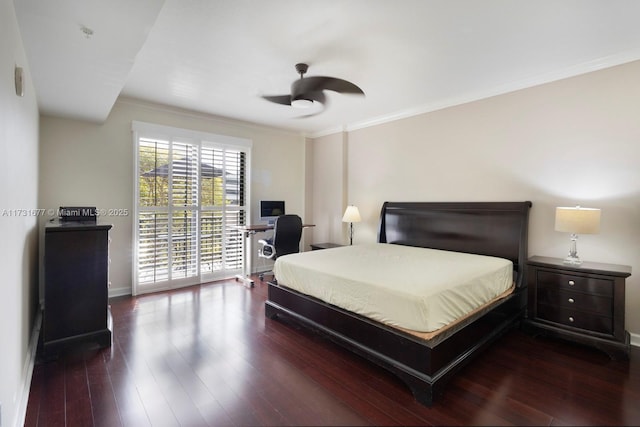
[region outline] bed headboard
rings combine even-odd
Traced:
[[[379,243],[389,243],[494,256],[512,260],[517,276],[516,282],[518,286],[522,285],[528,248],[528,217],[531,201],[523,202],[385,202],[382,207],[378,237]]]

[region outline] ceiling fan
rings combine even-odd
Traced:
[[[300,78],[292,83],[291,88],[291,94],[285,95],[264,96],[262,97],[268,101],[301,109],[308,109],[316,105],[326,105],[327,100],[323,90],[329,90],[341,93],[355,94],[364,95],[363,90],[356,85],[348,81],[342,79],[331,77],[321,76],[303,77],[308,69],[308,65],[304,63],[299,63],[295,65],[296,71],[300,74]],[[304,116],[305,117],[319,113],[321,111]]]

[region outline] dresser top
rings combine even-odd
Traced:
[[[55,220],[55,221],[46,223],[45,232],[67,231],[104,230],[110,230],[113,226],[110,224],[98,223],[91,221],[64,221]]]
[[[528,264],[545,267],[550,267],[555,269],[559,269],[567,271],[578,272],[601,274],[624,277],[627,277],[631,275],[631,267],[626,265],[611,264],[591,262],[586,261],[579,265],[566,264],[562,258],[558,258],[538,256],[534,256],[528,259]]]

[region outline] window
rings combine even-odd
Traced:
[[[233,276],[242,271],[242,234],[236,227],[245,224],[248,213],[247,166],[249,162],[251,141],[243,139],[197,132],[138,122],[133,122],[136,166],[135,198],[136,214],[134,227],[135,241],[134,294],[180,287]]]

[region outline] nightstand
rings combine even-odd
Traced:
[[[630,337],[624,326],[625,312],[625,279],[631,275],[631,266],[585,262],[578,266],[565,264],[562,259],[536,256],[528,260],[528,296],[527,317],[524,323],[525,330],[542,333],[597,347],[605,352],[613,359],[627,359],[630,348]]]
[[[340,247],[344,246],[344,245],[333,243],[313,243],[315,244],[310,244],[311,249],[314,250],[326,249]]]

